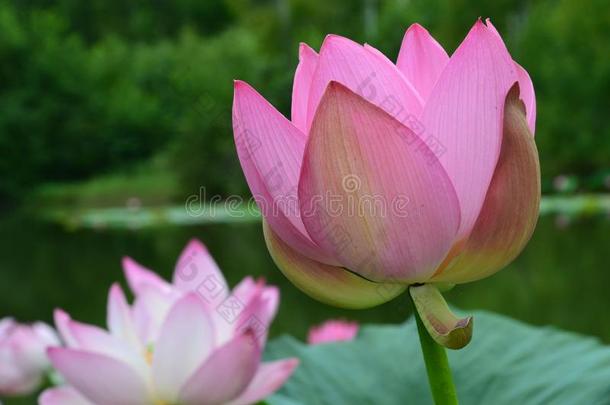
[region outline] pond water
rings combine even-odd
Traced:
[[[122,255],[129,255],[167,278],[171,276],[177,256],[190,238],[197,237],[205,243],[223,270],[231,286],[247,275],[261,277],[280,287],[282,296],[280,309],[270,335],[290,333],[303,338],[310,326],[329,318],[346,318],[363,322],[394,323],[403,321],[412,312],[405,295],[389,303],[369,310],[353,311],[336,309],[314,301],[291,285],[275,267],[266,250],[259,222],[192,226],[168,226],[129,230],[111,229],[101,230],[83,229],[70,231],[60,226],[12,215],[0,220],[0,317],[9,314],[26,321],[40,319],[51,321],[52,309],[58,307],[65,309],[77,319],[88,322],[103,323],[107,290],[112,283],[118,280],[125,286],[120,264]],[[510,266],[494,276],[485,280],[460,286],[445,294],[450,303],[463,310],[485,309],[503,314],[536,325],[552,325],[568,330],[596,336],[610,344],[610,315],[606,310],[610,305],[610,221],[603,218],[581,220],[566,227],[557,227],[555,218],[548,216],[541,219],[531,242],[519,258]]]

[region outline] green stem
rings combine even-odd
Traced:
[[[414,309],[415,316],[423,355],[426,367],[430,389],[436,405],[458,405],[458,400],[445,348],[435,342],[427,331],[418,313],[417,309]]]

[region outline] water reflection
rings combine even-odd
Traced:
[[[170,277],[179,252],[191,237],[198,237],[207,245],[232,285],[248,274],[264,278],[281,287],[282,299],[279,313],[270,334],[291,333],[303,338],[310,326],[333,316],[368,322],[400,322],[408,316],[410,309],[405,296],[379,307],[362,311],[339,310],[316,302],[293,287],[275,267],[265,248],[259,223],[222,224],[186,227],[170,226],[131,230],[119,229],[67,231],[62,227],[13,216],[0,220],[0,317],[10,313],[23,320],[43,319],[50,321],[53,307],[62,307],[79,319],[100,323],[104,323],[106,292],[111,283],[122,278],[120,260],[123,255],[129,255],[166,277]],[[544,217],[540,222],[531,242],[523,253],[509,268],[486,280],[457,287],[446,295],[452,304],[464,309],[487,309],[538,325],[553,325],[569,330],[598,336],[610,343],[610,316],[605,312],[610,306],[608,265],[610,252],[610,222],[603,219],[578,220],[565,229],[557,229],[553,217]]]

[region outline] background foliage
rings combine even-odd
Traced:
[[[387,0],[335,1],[310,0],[270,1],[237,0],[121,1],[35,0],[13,1],[0,4],[0,196],[4,202],[15,201],[42,183],[80,180],[161,161],[151,169],[174,173],[178,189],[190,193],[204,184],[212,194],[246,193],[232,145],[230,123],[233,78],[248,80],[286,113],[289,109],[289,99],[298,41],[305,41],[318,48],[326,33],[337,33],[371,43],[395,58],[405,28],[416,20],[425,26],[452,52],[477,17],[490,16],[506,39],[513,56],[530,71],[537,89],[539,117],[537,137],[545,178],[565,173],[588,176],[610,166],[610,127],[605,123],[610,89],[610,14],[604,0],[514,1]]]

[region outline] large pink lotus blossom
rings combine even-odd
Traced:
[[[538,155],[534,140],[536,106],[533,85],[526,71],[511,58],[503,41],[491,23],[478,20],[451,57],[425,29],[416,23],[407,30],[396,63],[368,44],[363,46],[339,35],[327,35],[318,53],[302,43],[293,85],[291,121],[287,119],[248,84],[236,80],[233,110],[234,135],[239,157],[247,182],[262,212],[267,245],[276,264],[295,285],[319,300],[344,307],[369,307],[389,300],[414,283],[458,284],[484,278],[504,267],[521,252],[533,232],[539,211],[540,179]]]
[[[350,341],[354,339],[358,333],[359,327],[358,323],[354,322],[349,322],[341,320],[328,320],[322,324],[311,328],[309,331],[307,340],[309,344],[313,345],[327,343],[345,341]]]
[[[40,403],[44,405],[88,404],[105,405],[192,404],[228,404],[235,405],[256,403],[278,389],[292,373],[297,364],[296,358],[261,364],[261,353],[266,341],[267,329],[276,313],[279,302],[279,290],[246,277],[231,293],[221,272],[203,245],[197,241],[191,241],[178,260],[172,285],[127,257],[123,262],[128,282],[135,295],[133,307],[129,305],[120,287],[114,284],[109,293],[106,330],[74,321],[63,311],[55,311],[56,324],[68,348],[51,348],[48,354],[53,364],[70,385],[48,390],[41,396]]]
[[[50,364],[46,356],[46,347],[59,345],[59,340],[54,330],[46,324],[39,322],[30,325],[20,324],[11,318],[2,318],[0,322],[0,396],[22,395],[31,393],[39,387],[50,368]]]

